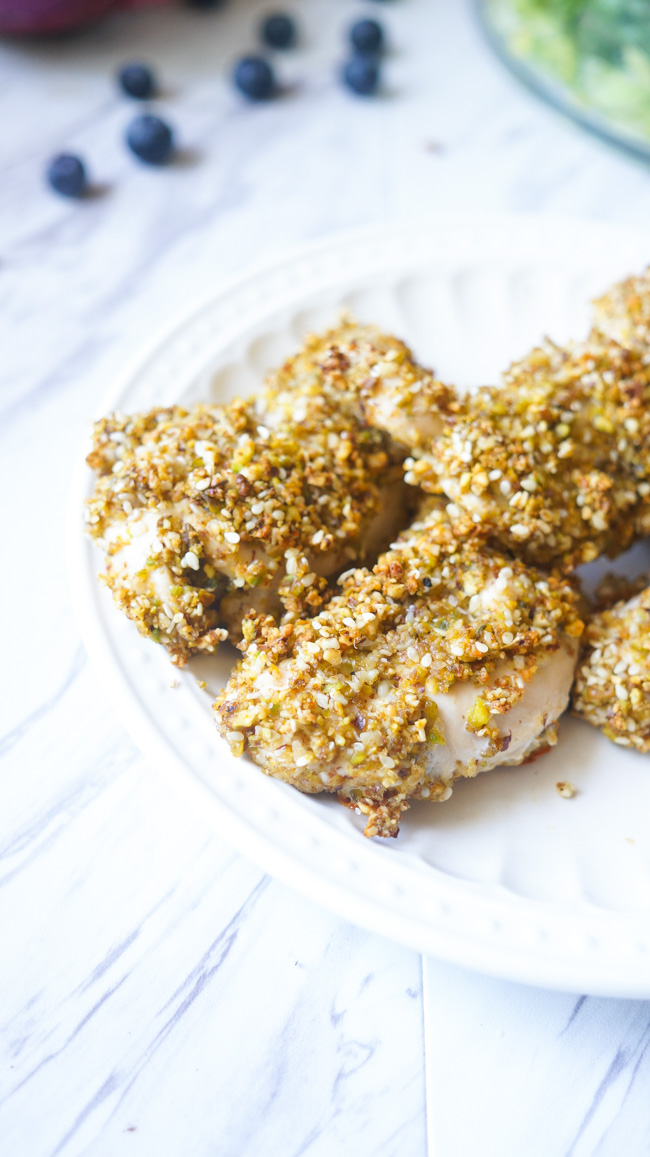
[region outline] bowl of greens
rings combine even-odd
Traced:
[[[646,0],[479,0],[479,9],[484,26],[494,47],[519,78],[556,106],[598,134],[649,160],[650,156],[650,3]]]

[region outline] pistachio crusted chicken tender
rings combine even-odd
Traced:
[[[582,630],[579,597],[567,579],[546,576],[473,540],[458,542],[443,511],[434,508],[383,555],[372,571],[360,568],[345,578],[342,589],[315,618],[278,626],[270,619],[245,623],[246,654],[215,704],[219,730],[237,756],[247,751],[265,772],[309,793],[334,792],[344,804],[367,816],[366,835],[394,836],[410,799],[446,800],[455,780],[506,763],[518,764],[556,742],[555,723],[567,704]]]
[[[618,744],[645,752],[650,752],[650,587],[626,601],[621,601],[591,618],[585,632],[585,651],[580,664],[573,695],[574,712],[602,730],[606,737]]]
[[[113,415],[96,424],[89,463],[99,476],[86,512],[88,530],[106,552],[106,580],[119,606],[143,633],[163,643],[181,666],[193,652],[212,652],[229,630],[239,638],[242,619],[250,609],[278,614],[314,613],[321,605],[327,578],[352,564],[374,560],[410,518],[412,493],[404,483],[400,464],[407,450],[398,437],[416,435],[415,425],[427,426],[429,409],[439,423],[450,393],[416,367],[403,343],[347,321],[338,329],[307,342],[305,349],[273,375],[259,396],[224,407],[205,405],[159,409],[133,416]],[[396,437],[369,424],[365,415],[395,396],[390,405]]]
[[[616,284],[604,295],[594,302],[596,325],[601,332],[624,347],[647,353],[650,349],[650,269],[646,269],[641,275],[628,278]]]
[[[323,392],[334,399],[335,407],[345,407],[359,420],[386,433],[398,444],[412,451],[443,431],[448,417],[457,407],[456,391],[435,378],[433,374],[416,363],[410,350],[402,341],[368,325],[361,325],[345,316],[338,327],[325,333],[308,337],[302,350],[268,379],[267,388],[261,395],[260,405],[271,421],[296,420],[296,382],[300,383],[299,419],[307,409],[309,401]]]
[[[559,565],[567,572],[605,552],[616,555],[636,538],[650,531],[650,365],[645,354],[623,348],[594,330],[586,343],[559,348],[548,341],[508,370],[500,387],[486,387],[463,399],[441,433],[420,456],[406,460],[406,480],[434,493],[444,493],[450,501],[447,509],[458,536],[478,535],[491,539],[535,565]]]

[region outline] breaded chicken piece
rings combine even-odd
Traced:
[[[650,751],[650,586],[627,601],[621,601],[590,618],[585,633],[586,648],[580,663],[572,699],[574,712],[602,730],[605,736],[619,745],[645,752]]]
[[[272,431],[262,427],[251,405],[236,403],[222,410],[215,407],[176,408],[128,418],[112,417],[98,424],[89,464],[101,473],[87,511],[89,530],[106,552],[106,580],[120,606],[143,632],[164,644],[180,666],[194,652],[213,651],[229,630],[238,638],[242,619],[250,608],[277,613],[283,608],[303,612],[319,607],[325,577],[380,549],[408,518],[399,461],[380,433],[333,415],[316,431],[284,426]]]
[[[639,352],[624,349],[595,332],[585,343],[560,348],[548,342],[508,369],[499,387],[486,387],[462,400],[455,413],[448,412],[444,429],[422,451],[406,460],[406,481],[450,499],[447,509],[456,535],[488,538],[535,565],[559,566],[567,572],[605,552],[613,555],[650,530],[650,366]]]
[[[595,328],[608,338],[617,342],[625,348],[634,349],[642,353],[650,353],[650,269],[646,269],[640,276],[634,276],[614,285],[608,292],[594,302]]]
[[[391,435],[370,425],[365,414],[399,385],[395,424],[397,433],[407,436],[409,422],[435,394],[437,412],[445,407],[449,394],[415,366],[403,344],[372,329],[345,322],[339,329],[308,341],[304,349],[273,375],[258,396],[226,406],[171,407],[133,416],[113,415],[97,423],[89,463],[99,476],[86,512],[88,530],[106,553],[105,578],[118,604],[145,634],[164,644],[180,666],[193,652],[212,651],[228,632],[240,638],[241,621],[249,610],[279,614],[313,613],[321,605],[327,578],[354,564],[373,561],[411,517],[414,495],[404,483],[400,464],[406,448]]]
[[[336,406],[346,406],[356,419],[385,432],[397,443],[411,451],[443,432],[448,415],[456,408],[457,398],[454,389],[437,380],[431,372],[416,363],[410,350],[403,342],[370,325],[361,325],[345,315],[337,327],[322,334],[309,335],[302,350],[269,379],[259,398],[259,410],[265,414],[265,423],[274,425],[282,421],[302,421],[310,406],[325,391],[336,399]],[[296,382],[300,383],[301,399],[296,410]]]
[[[215,705],[219,730],[237,756],[246,751],[264,772],[309,793],[332,792],[345,804],[368,816],[366,835],[394,836],[410,799],[446,800],[455,780],[506,763],[518,764],[556,742],[555,724],[567,705],[582,629],[579,597],[568,581],[552,578],[473,541],[457,542],[444,512],[434,507],[382,556],[373,570],[358,569],[344,579],[342,589],[315,618],[277,627],[270,619],[245,623],[246,653]]]

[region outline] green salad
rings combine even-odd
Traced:
[[[629,133],[650,139],[650,0],[485,0],[486,15],[512,56],[531,65],[563,84],[583,106],[587,106]]]

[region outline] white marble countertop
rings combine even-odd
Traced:
[[[337,920],[263,875],[184,808],[135,749],[103,698],[78,638],[64,567],[63,519],[71,460],[108,382],[127,356],[189,300],[248,264],[331,230],[450,209],[544,210],[647,226],[650,171],[595,141],[540,104],[504,72],[481,40],[468,0],[399,0],[379,6],[360,0],[293,0],[305,33],[302,49],[279,62],[289,93],[267,107],[245,107],[231,91],[225,66],[250,45],[259,0],[233,0],[220,14],[173,10],[117,17],[85,35],[51,44],[0,47],[0,273],[2,369],[0,451],[3,470],[3,652],[0,694],[0,1154],[4,1157],[216,1157],[374,1156],[615,1157],[649,1153],[650,1010],[646,1004],[547,994],[473,976],[419,956]],[[118,62],[141,56],[156,62],[166,88],[160,106],[175,125],[182,148],[181,162],[164,172],[147,170],[130,159],[119,140],[133,108],[117,96],[109,78]],[[362,13],[380,15],[391,33],[385,95],[365,102],[342,92],[333,71],[346,21]],[[79,206],[54,197],[41,180],[44,161],[63,147],[86,156],[98,193]]]

